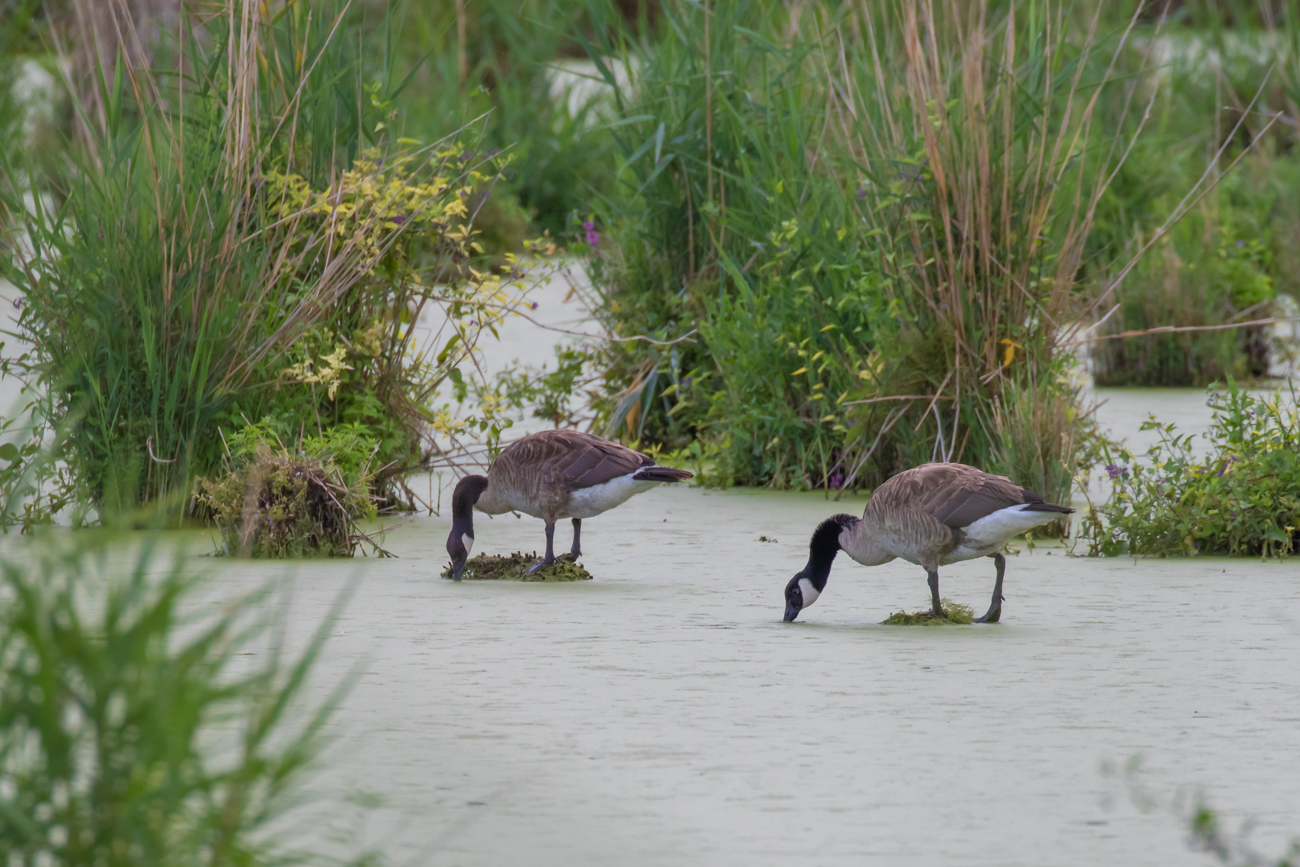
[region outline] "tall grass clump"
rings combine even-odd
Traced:
[[[29,549],[0,565],[0,858],[7,864],[122,865],[165,864],[259,865],[302,861],[277,843],[270,829],[282,825],[299,802],[299,781],[318,755],[331,701],[314,713],[302,710],[302,691],[325,638],[329,621],[295,658],[277,649],[284,636],[271,629],[274,597],[264,592],[197,619],[192,612],[200,579],[179,556],[167,566],[150,541],[129,551],[111,550],[99,536],[80,536]]]
[[[931,459],[963,460],[1003,471],[1034,466],[1048,497],[1068,497],[1080,411],[1063,344],[1077,297],[1076,280],[1099,198],[1126,151],[1095,110],[1103,93],[1126,99],[1110,62],[1127,33],[1099,34],[1095,17],[1079,33],[1067,7],[1054,3],[940,5],[897,2],[859,9],[776,12],[763,5],[730,4],[707,15],[688,3],[667,8],[665,34],[621,103],[622,208],[610,216],[618,243],[599,253],[594,275],[606,289],[605,317],[617,334],[648,333],[667,341],[693,334],[696,344],[623,343],[616,349],[608,414],[611,430],[679,446],[697,435],[711,442],[733,482],[834,487],[875,484],[904,466]],[[1055,409],[1030,415],[1009,406],[1030,395]]]
[[[183,13],[178,41],[152,71],[131,65],[134,28],[124,19],[113,74],[95,83],[96,101],[78,100],[80,132],[49,184],[56,204],[25,213],[11,196],[2,205],[29,233],[32,245],[5,263],[5,274],[25,295],[18,331],[28,348],[12,362],[42,394],[41,418],[63,432],[61,458],[73,471],[79,495],[107,514],[159,499],[179,508],[189,501],[195,476],[215,472],[227,451],[222,435],[266,419],[287,439],[350,424],[378,442],[376,492],[390,501],[401,497],[401,475],[429,463],[437,431],[450,426],[431,406],[439,388],[504,312],[513,270],[479,271],[471,220],[496,178],[496,162],[453,137],[426,145],[402,137],[394,98],[401,85],[389,63],[367,64],[368,46],[346,33],[348,3],[288,4],[277,10],[252,0],[228,0],[199,14]],[[424,338],[414,324],[426,310],[434,319]],[[22,168],[6,160],[10,178]]]

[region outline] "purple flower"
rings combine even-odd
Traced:
[[[595,247],[599,242],[599,234],[595,231],[594,222],[590,220],[584,222],[583,227],[586,232],[586,241],[590,246]]]
[[[392,217],[392,221],[400,226],[405,221],[406,217],[403,215],[397,215]]]
[[[531,302],[531,309],[535,311],[536,310],[537,310],[539,306],[538,302],[533,301],[535,302]]]
[[[829,477],[828,481],[829,487],[838,489],[842,487],[844,482],[844,476],[838,473]]]
[[[693,376],[687,376],[683,383],[683,387],[690,387],[693,382]]]
[[[488,151],[485,158],[492,158],[496,156],[499,152],[499,150],[494,148]]]
[[[21,308],[25,302],[24,298],[19,297],[14,299],[12,303],[14,308],[17,309]]]
[[[1105,468],[1108,475],[1111,480],[1127,477],[1128,473],[1128,467],[1119,465],[1111,464]]]
[[[1242,240],[1237,240],[1235,243],[1238,248],[1244,247],[1244,241]]]
[[[103,237],[103,233],[101,232],[97,234],[97,238],[100,239],[104,238]]]
[[[471,152],[467,152],[462,154],[460,159],[462,163],[466,162],[473,159],[474,154]]]
[[[859,200],[864,200],[867,194],[867,190],[864,188],[858,188],[856,195]]]

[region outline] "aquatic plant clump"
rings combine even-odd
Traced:
[[[208,509],[223,538],[223,553],[257,557],[352,556],[360,543],[370,544],[379,555],[388,555],[369,535],[360,531],[356,522],[377,517],[376,498],[371,492],[373,474],[370,461],[379,444],[341,426],[320,437],[304,437],[292,451],[265,435],[269,427],[265,422],[248,426],[230,438],[234,450],[225,472],[214,479],[198,478],[196,500]]]
[[[1090,557],[1125,554],[1166,556],[1227,555],[1286,558],[1300,547],[1300,418],[1295,387],[1287,394],[1258,395],[1241,391],[1231,380],[1226,394],[1214,392],[1207,401],[1215,413],[1207,435],[1212,447],[1202,459],[1191,454],[1192,435],[1176,434],[1176,426],[1151,419],[1141,429],[1158,431],[1160,441],[1147,450],[1146,461],[1138,461],[1125,449],[1107,460],[1105,474],[1114,491],[1107,502],[1086,509],[1077,537],[1087,543]]]
[[[959,625],[966,625],[974,623],[974,611],[969,607],[943,598],[942,603],[946,617],[937,616],[929,611],[912,613],[902,611],[893,613],[883,621],[881,625],[912,626],[935,626],[948,624]]]
[[[581,564],[575,562],[566,555],[559,558],[551,565],[529,574],[528,570],[541,558],[535,553],[514,552],[508,555],[490,555],[482,554],[468,559],[462,580],[516,580],[526,582],[556,583],[589,580],[594,578]],[[452,574],[450,564],[440,573],[443,579],[450,579]]]

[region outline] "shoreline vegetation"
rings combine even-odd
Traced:
[[[349,521],[433,506],[405,482],[411,475],[464,463],[481,444],[488,456],[518,413],[578,425],[696,466],[703,484],[867,491],[902,468],[934,459],[970,462],[1067,501],[1079,475],[1114,461],[1087,403],[1082,353],[1097,383],[1199,385],[1262,376],[1279,350],[1269,326],[1294,308],[1300,267],[1299,22],[1228,3],[1166,13],[1154,3],[886,3],[868,8],[734,4],[558,2],[425,4],[329,0],[313,8],[232,0],[201,11],[179,2],[105,9],[63,31],[55,9],[24,0],[7,13],[0,122],[8,142],[0,173],[0,220],[12,258],[4,266],[22,301],[2,371],[27,383],[29,432],[7,417],[0,485],[17,504],[10,526],[105,520],[149,504],[180,520],[280,514],[287,504],[234,508],[231,493],[254,463],[229,442],[257,439],[288,457],[315,449],[323,477],[352,478],[353,448],[370,448],[364,482],[340,502]],[[558,252],[584,258],[592,284],[588,305],[611,339],[563,342],[553,364],[484,380],[474,358]],[[19,66],[40,61],[54,74],[54,110],[30,113],[14,93]],[[351,543],[236,547],[236,551],[344,551]]]

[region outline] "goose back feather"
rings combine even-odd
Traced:
[[[875,566],[897,556],[931,570],[942,564],[984,555],[1001,547],[1009,537],[1074,510],[1046,502],[1041,495],[1015,484],[1010,479],[958,463],[931,463],[901,472],[877,488],[867,506],[861,522],[846,529],[841,545],[856,561]]]

